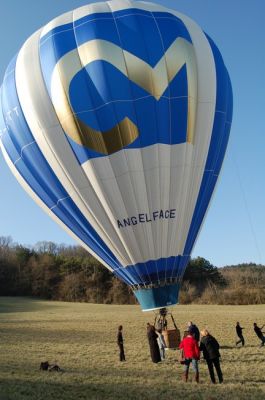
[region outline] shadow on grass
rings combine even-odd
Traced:
[[[224,398],[230,398],[240,400],[246,400],[250,398],[253,400],[262,399],[263,393],[259,388],[252,387],[248,389],[245,385],[232,387],[224,385],[196,385],[177,382],[167,387],[158,382],[154,382],[152,386],[144,384],[140,385],[135,382],[127,382],[125,378],[122,383],[101,381],[101,383],[90,381],[88,377],[87,382],[74,382],[73,380],[69,383],[55,382],[50,380],[46,381],[31,382],[21,379],[9,379],[1,380],[0,397],[1,400],[52,400],[56,399],[65,400],[125,400],[133,400],[137,399],[146,400],[172,400],[178,398],[188,400],[220,400]]]
[[[264,360],[263,355],[260,353],[254,353],[256,354],[246,355],[246,356],[244,360],[240,360],[240,364],[245,364],[259,362],[259,363]],[[225,362],[232,363],[239,363],[239,360],[237,359],[231,358],[225,358]],[[257,357],[258,358],[253,358],[253,357]]]
[[[46,300],[45,303],[41,300],[28,297],[0,297],[0,314],[2,314],[30,312],[37,312],[49,309],[56,309],[60,307],[59,305],[49,304]]]
[[[1,327],[1,333],[6,335],[7,344],[16,343],[18,336],[21,345],[29,342],[42,345],[49,343],[54,344],[54,343],[70,345],[73,344],[77,344],[87,346],[89,342],[94,343],[95,341],[95,337],[105,339],[102,336],[102,330],[98,329],[92,330],[81,330],[69,329],[64,331],[63,334],[61,328],[63,324],[67,323],[67,320],[58,320],[47,321],[47,326],[45,326],[45,320],[23,320],[23,326],[16,326],[17,322],[12,320],[12,327],[10,327],[10,322],[6,328],[3,324]],[[33,325],[41,321],[42,327],[37,328]]]
[[[219,349],[237,349],[252,348],[258,348],[263,346],[257,345],[251,345],[239,346],[233,345],[235,346],[231,345],[231,346],[224,345],[219,347],[221,348]]]

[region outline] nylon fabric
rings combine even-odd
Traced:
[[[140,298],[149,298],[153,308],[167,301],[166,289],[156,290],[160,286],[171,285],[168,302],[177,301],[178,288],[210,202],[220,172],[228,141],[232,116],[232,92],[230,79],[220,53],[213,41],[190,18],[151,3],[114,0],[110,2],[91,4],[58,17],[30,37],[8,68],[1,89],[0,140],[7,163],[18,180],[42,208],[117,276],[136,290],[151,289],[147,297],[141,292]]]

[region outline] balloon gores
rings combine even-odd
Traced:
[[[228,141],[232,118],[232,91],[229,76],[219,50],[209,36],[191,19],[177,12],[153,3],[114,0],[85,6],[58,17],[32,35],[25,43],[8,67],[1,88],[0,129],[1,146],[5,159],[18,181],[41,207],[84,247],[119,278],[131,287],[143,310],[160,309],[177,303],[181,281],[219,176]]]

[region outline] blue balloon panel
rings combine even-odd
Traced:
[[[32,43],[32,52],[21,52],[9,65],[1,88],[0,139],[8,158],[27,189],[31,189],[47,210],[51,213],[120,279],[131,287],[144,310],[166,307],[177,303],[180,284],[219,175],[227,146],[231,126],[233,103],[231,83],[221,55],[213,41],[201,30],[194,30],[193,24],[169,10],[154,9],[149,3],[132,3],[110,10],[114,0],[104,7],[94,4],[92,13],[82,11],[78,19],[62,16],[55,20],[40,38],[37,47],[32,36],[27,43]],[[74,174],[59,146],[63,143],[71,155]],[[31,111],[31,105],[24,96],[25,87],[32,97],[36,113]],[[48,108],[52,114],[44,128],[40,125]],[[32,90],[31,73],[37,81]],[[208,79],[203,73],[204,69],[210,71]],[[30,83],[24,86],[23,75]],[[50,149],[42,144],[53,143]]]

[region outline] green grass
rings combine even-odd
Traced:
[[[22,298],[0,298],[0,400],[77,400],[82,399],[97,400],[176,399],[194,400],[198,399],[209,400],[265,399],[265,348],[259,348],[259,342],[253,331],[253,321],[261,325],[265,322],[264,306],[199,306],[195,305],[177,306],[173,309],[174,316],[181,331],[185,329],[187,321],[192,320],[201,328],[206,327],[219,341],[222,346],[222,367],[225,381],[223,385],[210,385],[205,361],[200,362],[201,383],[197,385],[191,382],[186,384],[181,382],[182,366],[176,362],[178,358],[176,351],[167,351],[165,363],[153,364],[150,360],[149,350],[146,335],[146,322],[153,322],[154,314],[141,312],[139,306],[123,306],[52,302],[40,301]],[[118,362],[118,349],[116,343],[116,331],[119,324],[124,326],[125,349],[127,361],[123,363]],[[235,348],[235,321],[240,321],[245,328],[246,348]],[[47,360],[51,363],[57,363],[64,369],[62,373],[39,371],[39,362]]]

